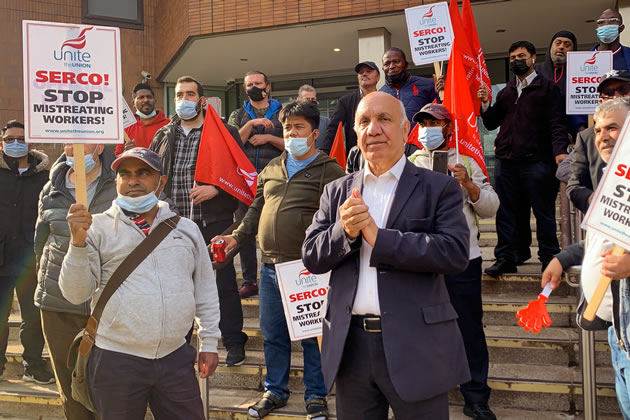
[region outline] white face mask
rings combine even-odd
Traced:
[[[295,157],[299,157],[305,155],[310,150],[310,146],[308,144],[308,140],[312,133],[305,137],[289,137],[284,140],[285,145],[285,149],[286,149],[288,153]]]
[[[115,201],[116,204],[123,209],[133,213],[142,214],[147,212],[151,210],[158,202],[157,191],[159,188],[159,184],[155,191],[149,193],[138,197],[131,197],[122,195],[119,193]]]

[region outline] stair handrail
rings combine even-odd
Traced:
[[[590,331],[580,328],[580,336],[579,347],[582,376],[582,383],[584,406],[584,420],[597,420],[597,398],[596,375],[595,346],[595,338],[594,331]],[[564,274],[566,282],[572,287],[580,287],[579,278],[582,267],[581,265],[574,265],[565,270]]]
[[[561,240],[561,244],[562,248],[566,247],[572,243],[573,235],[572,235],[571,212],[571,207],[572,205],[567,195],[566,189],[567,187],[567,183],[561,180],[559,193],[560,195],[560,222]]]

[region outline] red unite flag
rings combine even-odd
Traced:
[[[210,106],[207,110],[199,147],[195,176],[195,180],[207,184],[215,185],[249,206],[252,203],[256,194],[257,186],[257,172],[244,153],[238,145],[214,109]]]
[[[462,54],[459,48],[460,44],[460,38],[455,38],[453,42],[445,83],[444,101],[443,105],[449,109],[452,115],[454,124],[452,137],[448,147],[455,147],[460,154],[472,157],[482,170],[486,176],[488,176],[481,141],[477,124],[477,119],[473,102],[470,92],[467,88],[468,82],[466,78],[466,71]]]
[[[343,123],[340,121],[337,129],[333,144],[330,151],[329,156],[330,157],[337,160],[337,162],[345,171],[346,165],[346,155],[344,141]]]
[[[454,38],[458,43],[460,52],[462,56],[464,69],[468,87],[471,94],[476,116],[480,113],[481,102],[477,97],[477,92],[481,84],[478,74],[478,66],[477,53],[474,52],[465,31],[456,0],[451,0],[449,8],[449,13],[453,29]]]
[[[490,87],[491,83],[487,67],[480,42],[470,2],[470,0],[463,0],[462,11],[462,19],[463,27],[472,50],[476,54],[477,62],[477,68],[476,77],[478,81],[481,76],[482,83],[486,86]],[[476,107],[477,112],[479,112],[480,102],[475,94],[473,92],[473,101]],[[490,103],[492,99],[490,90]]]

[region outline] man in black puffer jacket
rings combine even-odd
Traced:
[[[44,333],[51,357],[66,418],[70,420],[91,420],[95,418],[93,413],[71,398],[71,370],[66,367],[67,353],[72,342],[79,331],[85,327],[91,311],[89,301],[79,305],[73,305],[64,298],[58,284],[61,265],[68,250],[70,234],[66,217],[70,206],[75,202],[74,169],[73,145],[69,144],[64,149],[65,153],[53,164],[49,181],[41,192],[39,203],[39,212],[35,234],[35,252],[39,263],[38,284],[35,300],[36,305],[40,307]],[[86,144],[85,149],[87,186],[89,209],[91,214],[101,213],[110,207],[117,195],[114,181],[115,175],[110,167],[115,157],[113,152],[102,145]]]
[[[24,380],[37,382],[44,385],[55,381],[42,357],[44,343],[39,312],[33,303],[33,295],[37,284],[35,257],[33,253],[33,234],[37,211],[37,198],[48,177],[48,157],[43,153],[32,149],[32,145],[25,143],[23,123],[15,121],[9,121],[2,131],[2,150],[0,154],[0,336],[0,376],[4,370],[7,360],[5,354],[7,348],[9,332],[8,320],[12,306],[15,288],[19,300],[22,322],[20,328],[20,340],[23,347]]]

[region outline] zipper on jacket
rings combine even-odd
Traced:
[[[161,302],[160,319],[160,339],[157,345],[155,353],[154,358],[158,359],[159,350],[164,340],[164,335],[165,321],[164,323],[166,305],[165,304],[164,295],[164,291],[162,285],[162,280],[161,276],[158,276],[158,282],[160,293]],[[152,257],[153,264],[157,269],[156,259],[155,254],[154,256],[152,252],[151,258]]]

